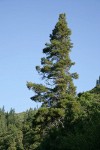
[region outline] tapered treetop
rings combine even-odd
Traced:
[[[42,101],[44,105],[45,104],[49,102],[50,106],[53,106],[58,104],[62,99],[67,99],[65,98],[69,95],[75,96],[76,90],[76,89],[73,83],[73,79],[77,79],[78,77],[77,73],[70,73],[70,69],[75,63],[71,61],[69,54],[71,51],[71,49],[73,46],[70,39],[71,31],[68,27],[66,20],[66,15],[64,14],[60,14],[59,17],[57,24],[56,24],[54,29],[50,35],[50,43],[46,43],[45,46],[46,46],[43,50],[44,55],[45,53],[45,57],[41,58],[41,68],[40,66],[36,66],[36,69],[38,72],[46,82],[46,86],[29,82],[28,81],[27,85],[30,90],[30,88],[37,94],[30,99],[37,101]]]

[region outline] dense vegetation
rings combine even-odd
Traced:
[[[32,90],[35,94],[30,98],[35,101],[41,102],[41,107],[38,109],[31,109],[19,114],[15,113],[14,109],[11,109],[10,112],[5,112],[4,107],[0,110],[0,150],[100,150],[100,85],[97,86],[93,89],[87,92],[76,94],[76,88],[74,85],[73,80],[78,78],[78,73],[71,73],[70,69],[75,63],[71,61],[70,57],[70,53],[73,46],[70,39],[71,31],[68,27],[65,14],[60,14],[58,21],[54,29],[50,35],[50,43],[46,43],[42,53],[46,56],[41,59],[41,66],[36,66],[36,69],[41,76],[44,81],[44,85],[40,83],[40,84],[29,82],[27,83],[27,87]]]
[[[62,113],[63,116],[63,112],[61,112],[61,109],[51,108],[46,108],[42,107],[37,110],[35,109],[30,109],[25,112],[17,114],[15,112],[13,108],[9,112],[5,112],[4,107],[0,110],[0,150],[30,150],[34,149],[45,150],[85,150],[83,149],[90,150],[99,150],[100,148],[100,94],[95,93],[91,93],[91,91],[83,93],[80,93],[79,96],[73,99],[69,99],[70,101],[66,103],[65,113],[63,121],[63,122],[64,123],[57,121],[54,125],[52,120],[57,118],[57,120]],[[97,91],[100,90],[100,87],[97,87]],[[96,88],[95,86],[95,90],[96,92]]]

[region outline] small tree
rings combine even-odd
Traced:
[[[61,101],[70,95],[75,97],[76,89],[73,83],[73,79],[77,79],[78,77],[77,73],[71,73],[69,72],[71,68],[75,63],[71,61],[69,54],[73,45],[70,40],[71,30],[68,28],[66,20],[66,15],[64,14],[60,14],[59,17],[57,24],[56,24],[54,29],[50,35],[50,43],[46,43],[45,46],[46,46],[43,50],[43,52],[46,56],[42,58],[41,59],[41,68],[40,66],[36,66],[36,69],[38,72],[46,82],[46,85],[38,84],[30,82],[27,83],[27,87],[30,89],[31,89],[36,93],[31,99],[35,101],[42,102],[43,104],[44,105],[52,107],[58,107],[59,102]]]

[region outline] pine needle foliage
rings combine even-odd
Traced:
[[[45,54],[45,57],[41,58],[41,66],[36,66],[36,69],[40,75],[41,75],[43,80],[45,80],[46,84],[45,85],[41,84],[31,83],[33,82],[27,82],[27,87],[35,92],[35,94],[31,99],[35,101],[42,102],[43,104],[43,105],[52,107],[56,106],[57,107],[60,101],[66,99],[69,95],[74,96],[75,96],[76,92],[76,88],[73,83],[73,79],[77,79],[78,78],[78,74],[76,73],[71,73],[70,70],[71,68],[75,63],[71,61],[69,54],[70,53],[73,46],[70,39],[71,31],[68,27],[66,20],[66,15],[64,14],[60,14],[59,17],[58,21],[56,24],[54,29],[50,35],[50,42],[45,44],[45,48],[43,50],[43,54]]]

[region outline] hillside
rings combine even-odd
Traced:
[[[100,94],[100,85],[99,85],[97,86],[96,86],[91,90],[88,92],[95,94]]]

